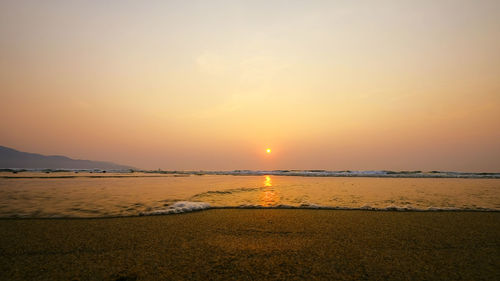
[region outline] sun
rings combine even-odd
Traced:
[[[271,153],[271,149],[269,148],[267,148],[266,151],[267,154],[270,154]]]

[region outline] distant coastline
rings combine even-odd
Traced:
[[[12,169],[15,171],[21,171],[27,169],[42,170],[46,170],[50,169],[54,170],[65,169],[87,169],[116,170],[122,170],[131,169],[134,167],[117,164],[111,162],[73,159],[65,156],[55,155],[44,155],[19,151],[5,146],[0,146],[0,169]]]

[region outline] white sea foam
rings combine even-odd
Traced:
[[[269,175],[292,176],[332,177],[374,177],[419,178],[500,178],[500,173],[475,173],[463,172],[441,171],[391,171],[383,170],[361,171],[352,171],[348,170],[342,171],[314,170],[234,170],[230,171],[171,171],[167,172],[161,171],[163,173],[173,173],[173,172],[186,174],[209,175]],[[156,171],[148,171],[151,172],[158,172]]]
[[[270,206],[244,204],[246,205],[232,206],[214,206],[209,208],[214,209],[312,209],[335,210],[365,210],[372,211],[398,211],[403,212],[407,211],[422,212],[451,211],[468,211],[491,212],[500,212],[500,209],[490,208],[466,208],[444,207],[437,207],[419,208],[411,206],[399,206],[391,205],[384,207],[372,207],[367,205],[360,207],[332,206],[326,206],[314,204],[303,204],[298,206],[281,204],[282,205]]]
[[[408,211],[417,212],[428,212],[451,211],[468,211],[491,212],[499,212],[500,209],[488,208],[472,208],[437,207],[419,208],[408,205],[402,206],[391,205],[384,207],[374,207],[367,205],[359,207],[333,206],[325,206],[311,203],[307,203],[299,205],[291,205],[283,204],[272,206],[246,204],[235,206],[210,206],[210,204],[205,202],[201,202],[179,201],[169,206],[165,209],[154,210],[154,211],[140,213],[140,215],[148,216],[151,215],[163,215],[184,213],[188,212],[205,210],[206,209],[306,209],[339,210],[351,210],[374,211],[393,211],[404,212]]]
[[[157,215],[172,214],[183,213],[187,212],[198,211],[210,208],[210,204],[203,202],[194,202],[184,201],[180,201],[170,205],[167,209],[153,210],[155,211],[145,212],[144,212],[139,215]]]
[[[6,168],[0,170],[4,172],[78,172],[104,173],[108,172],[115,173],[126,173],[137,172],[149,174],[179,174],[214,175],[270,175],[291,176],[324,177],[374,177],[407,178],[496,178],[500,178],[500,173],[484,172],[464,172],[442,171],[400,171],[378,170],[356,171],[347,170],[341,171],[317,170],[249,170],[211,171],[191,171],[187,170],[181,171],[143,170],[121,169],[46,169],[42,168],[34,169]]]

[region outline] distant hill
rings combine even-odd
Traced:
[[[4,146],[0,146],[0,168],[16,168],[35,169],[39,168],[46,169],[120,169],[130,169],[134,167],[121,165],[109,162],[72,159],[64,156],[47,156],[39,154],[30,153],[18,151]]]

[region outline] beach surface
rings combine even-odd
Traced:
[[[416,212],[268,209],[213,209],[194,213],[159,216],[86,219],[0,219],[0,280],[256,280],[496,280],[500,275],[500,212]]]

